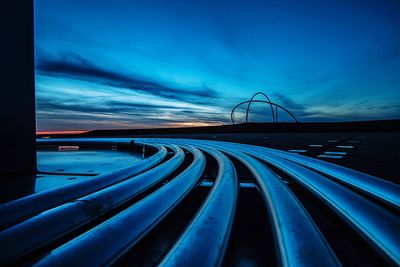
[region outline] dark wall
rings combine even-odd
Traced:
[[[12,174],[27,174],[36,172],[35,124],[35,98],[34,75],[34,48],[33,39],[34,35],[33,26],[33,0],[2,0],[0,10],[0,54],[1,73],[0,76],[0,112],[1,126],[0,135],[1,139],[0,144],[1,151],[0,166],[0,178],[8,177]]]

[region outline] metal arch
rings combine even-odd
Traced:
[[[248,121],[248,115],[251,103],[253,102],[254,98],[258,95],[262,95],[267,99],[269,104],[270,104],[272,115],[272,119],[274,124],[276,122],[275,117],[275,116],[272,104],[269,98],[265,93],[261,92],[258,92],[253,95],[248,103],[248,106],[246,112],[246,124]]]
[[[266,103],[281,109],[285,111],[287,113],[293,118],[296,123],[298,123],[298,121],[294,115],[290,111],[283,107],[277,104],[270,102],[262,100],[252,100],[253,103],[254,102],[259,102]],[[244,101],[238,104],[232,109],[231,114],[231,120],[234,125],[235,123],[233,116],[234,113],[236,109],[237,108],[242,105],[250,102],[251,100],[246,100],[248,101]],[[246,121],[247,123],[247,120]]]

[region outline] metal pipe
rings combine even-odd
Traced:
[[[254,177],[259,187],[267,209],[273,230],[278,257],[281,266],[340,266],[339,262],[329,245],[309,215],[300,202],[285,184],[281,181],[279,177],[263,164],[256,159],[235,149],[222,148],[222,151],[239,160],[248,168]]]
[[[2,247],[2,252],[0,255],[0,263],[5,264],[9,263],[42,247],[60,238],[107,213],[113,209],[128,201],[142,192],[161,181],[178,168],[184,159],[185,155],[181,148],[171,145],[171,149],[174,151],[175,155],[170,159],[164,163],[153,168],[148,171],[126,180],[81,198],[46,211],[12,227],[0,232],[0,247]]]
[[[197,149],[190,146],[185,146],[194,156],[193,162],[185,170],[159,189],[122,212],[54,250],[34,265],[37,266],[99,266],[110,265],[140,240],[153,228],[197,185],[205,167],[205,156]]]
[[[238,149],[245,153],[249,154],[275,166],[297,181],[312,192],[330,207],[335,213],[341,217],[365,239],[376,251],[385,256],[386,259],[393,264],[400,265],[400,231],[400,218],[391,213],[369,200],[323,176],[303,166],[280,157],[272,153],[272,149],[261,148],[256,146],[237,144],[226,142],[190,140],[184,140],[185,143],[195,145],[205,145],[216,146],[222,149],[225,147]],[[182,144],[183,139],[176,139],[175,144]]]
[[[1,205],[0,208],[0,227],[4,228],[12,224],[27,218],[33,215],[79,197],[96,191],[111,185],[122,181],[128,178],[141,173],[151,168],[163,160],[167,154],[167,150],[163,147],[159,145],[152,145],[159,151],[152,156],[137,162],[134,162],[131,166],[119,169],[110,173],[100,175],[93,179],[87,180],[62,187],[44,191],[15,200]]]
[[[227,142],[215,141],[222,145],[232,146],[238,148],[240,147],[249,150],[256,150],[283,158],[312,169],[327,175],[330,179],[342,182],[357,190],[361,191],[370,196],[381,201],[394,208],[400,211],[400,186],[391,182],[364,173],[331,163],[308,157],[274,149],[250,145],[235,144]]]
[[[284,172],[304,186],[325,203],[337,214],[341,217],[353,228],[374,248],[390,262],[396,265],[400,265],[400,230],[400,219],[393,214],[385,210],[376,204],[366,199],[352,191],[302,166],[281,158],[266,153],[262,153],[254,151],[246,152],[275,166]]]
[[[199,144],[198,146],[217,160],[219,167],[218,174],[214,186],[199,210],[179,239],[164,258],[159,266],[220,266],[222,262],[229,239],[235,212],[238,194],[238,181],[235,169],[228,157],[216,150]]]
[[[400,210],[400,185],[384,180],[374,176],[370,175],[338,165],[316,159],[279,150],[264,147],[219,141],[213,141],[213,142],[223,146],[228,146],[236,149],[241,148],[251,151],[254,150],[280,157],[292,161],[305,167],[313,169],[326,175],[333,180],[342,182],[357,190],[361,191],[368,195],[385,203],[393,208]]]

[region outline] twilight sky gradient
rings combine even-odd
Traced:
[[[273,101],[291,110],[300,121],[332,121],[400,118],[400,0],[354,1],[320,1],[184,0],[180,1],[86,0],[36,0],[35,5],[35,25],[37,121],[39,131],[104,129],[117,128],[141,128],[224,124],[230,122],[230,111],[236,104],[249,98],[258,90],[267,93]],[[262,116],[263,111],[268,112],[269,108],[255,103],[251,121],[270,120],[270,114]]]

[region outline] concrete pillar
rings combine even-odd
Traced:
[[[0,117],[1,121],[0,128],[0,149],[1,153],[0,162],[0,183],[6,179],[24,177],[34,174],[36,170],[35,124],[35,97],[34,74],[34,45],[33,40],[34,36],[33,25],[33,0],[2,0],[0,10],[0,60],[1,67],[0,78]]]

